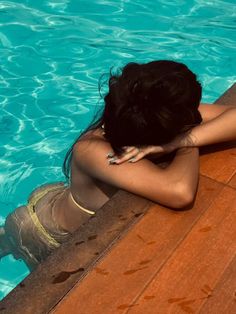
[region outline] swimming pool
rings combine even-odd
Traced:
[[[154,0],[93,0],[89,2],[85,0],[43,0],[38,2],[31,0],[14,1],[1,1],[0,8],[0,72],[0,224],[4,223],[5,217],[16,207],[25,203],[31,190],[42,183],[63,180],[61,166],[65,152],[73,140],[88,124],[94,113],[102,104],[99,100],[97,83],[101,73],[108,73],[111,66],[117,68],[131,61],[145,62],[155,59],[172,59],[186,63],[197,74],[204,87],[203,101],[212,102],[235,81],[235,64],[233,57],[235,46],[235,18],[236,8],[233,1],[177,0]],[[14,260],[11,255],[0,260],[0,300],[27,275],[28,271],[23,262]]]

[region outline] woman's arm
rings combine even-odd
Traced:
[[[174,160],[169,165],[165,170],[165,176],[172,178],[175,182],[182,181],[182,195],[185,205],[190,204],[193,200],[195,196],[197,189],[198,182],[199,176],[199,152],[198,148],[183,148],[177,150]]]
[[[226,111],[232,108],[235,108],[235,106],[230,106],[214,104],[205,104],[201,103],[199,107],[200,108],[198,108],[203,120],[203,124],[204,123],[213,119],[217,117]]]
[[[198,162],[198,149],[194,148],[182,149],[178,150],[174,159],[170,165],[166,168],[162,169],[147,159],[143,159],[136,163],[125,162],[120,165],[111,165],[106,158],[107,153],[112,150],[108,142],[100,139],[92,138],[89,140],[81,140],[74,146],[73,155],[78,167],[83,171],[93,178],[96,178],[108,184],[128,191],[144,197],[172,208],[182,208],[190,204],[193,200],[197,189],[199,165]]]
[[[190,133],[185,136],[179,138],[179,143],[176,147],[196,146],[198,147],[216,143],[229,141],[236,140],[236,107],[231,107],[223,112],[223,113],[208,121],[204,123],[193,128]]]
[[[203,123],[191,129],[191,131],[176,137],[173,141],[161,146],[148,146],[139,148],[132,146],[128,147],[124,147],[124,152],[121,157],[113,155],[111,160],[116,164],[120,164],[128,160],[134,162],[138,161],[148,155],[161,155],[169,153],[179,148],[188,147],[196,147],[228,141],[236,140],[236,106],[228,106],[208,104],[200,104],[199,109],[203,119]]]

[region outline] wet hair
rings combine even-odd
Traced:
[[[105,104],[103,114],[89,129],[98,127],[104,124],[105,137],[111,145],[116,154],[121,154],[123,146],[161,145],[167,143],[173,139],[178,135],[186,132],[195,126],[201,123],[202,119],[198,107],[200,103],[202,92],[201,84],[197,80],[196,76],[186,65],[174,61],[160,60],[143,64],[135,63],[129,63],[122,69],[121,73],[115,74],[110,74],[108,85],[109,89],[104,98]],[[65,165],[67,155],[64,162],[64,174],[68,177],[69,170],[67,165],[67,173]],[[72,145],[70,152],[74,149]]]

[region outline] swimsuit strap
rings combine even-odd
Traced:
[[[83,207],[75,201],[75,200],[71,192],[69,193],[71,198],[71,199],[76,206],[83,211],[91,215],[94,215],[95,213],[95,211],[92,211],[87,209]]]

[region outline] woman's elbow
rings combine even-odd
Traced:
[[[173,205],[172,207],[177,210],[181,210],[189,208],[192,205],[195,198],[195,192],[194,190],[189,188],[189,186],[180,186],[176,188],[176,191],[175,196],[173,201]]]

